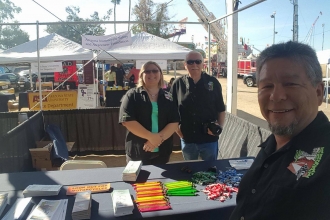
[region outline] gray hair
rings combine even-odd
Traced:
[[[197,51],[190,51],[190,52],[186,54],[185,61],[186,62],[187,61],[190,54],[199,54],[202,62],[203,62],[203,57],[201,53]]]
[[[297,63],[301,64],[304,68],[308,78],[309,78],[312,85],[316,87],[318,83],[322,82],[322,70],[316,54],[315,50],[308,45],[301,43],[291,41],[287,41],[289,42],[283,43],[275,44],[269,47],[262,51],[257,59],[257,69],[256,73],[257,83],[259,82],[259,78],[260,72],[264,64],[269,60],[277,58],[287,58]]]

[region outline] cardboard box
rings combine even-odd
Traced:
[[[29,149],[31,154],[33,168],[35,168],[38,170],[48,171],[53,170],[57,170],[60,168],[58,167],[54,167],[52,162],[51,153],[53,146],[53,145],[52,141],[37,141],[36,144],[36,148]],[[73,147],[75,143],[75,142],[66,142],[68,150],[69,152]]]
[[[53,145],[53,143],[52,142],[38,141],[37,143],[36,141],[37,148],[35,148],[29,149],[29,150],[31,154],[32,160],[42,160],[51,161],[51,152]]]

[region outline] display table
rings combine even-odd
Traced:
[[[127,90],[106,90],[106,107],[120,107],[120,102],[122,97],[126,94]]]
[[[0,112],[8,112],[8,101],[11,100],[16,100],[16,98],[15,94],[11,94],[9,93],[7,94],[1,94],[0,97]]]
[[[33,201],[35,205],[42,199],[60,199],[67,198],[69,202],[67,208],[66,219],[71,219],[72,210],[75,196],[65,196],[66,190],[68,185],[104,183],[111,183],[111,187],[110,192],[93,194],[92,209],[91,219],[115,219],[112,206],[111,193],[113,189],[129,189],[131,194],[135,199],[135,192],[130,183],[122,181],[122,173],[125,167],[106,168],[83,170],[52,171],[44,172],[28,172],[0,174],[0,193],[5,192],[9,193],[9,203],[3,213],[6,213],[17,198],[23,197],[22,192],[29,184],[61,184],[63,186],[58,196],[50,197],[34,197]],[[236,195],[224,202],[215,201],[206,199],[206,195],[200,191],[198,196],[193,196],[169,197],[172,208],[173,209],[169,210],[141,213],[137,209],[136,205],[132,215],[129,215],[119,218],[122,219],[153,218],[154,219],[214,219],[228,219],[236,204]],[[204,171],[211,167],[215,166],[219,169],[224,171],[228,167],[230,167],[228,160],[219,160],[210,162],[201,161],[177,163],[153,166],[143,166],[136,182],[155,181],[159,180],[165,182],[184,180],[190,180],[191,174],[181,171],[184,166],[188,166],[193,172]],[[198,186],[197,189],[203,189],[203,186]]]

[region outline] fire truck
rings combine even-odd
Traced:
[[[256,60],[246,59],[240,59],[242,60],[238,60],[237,67],[238,67],[237,72],[237,73],[239,77],[244,77],[242,76],[251,72],[255,72],[256,70]]]
[[[255,72],[256,70],[256,60],[246,59],[239,59],[237,63],[237,73],[238,77],[242,77],[246,74],[250,73],[251,72]],[[221,75],[224,77],[227,77],[227,66],[225,62],[219,62],[218,65],[218,76]]]

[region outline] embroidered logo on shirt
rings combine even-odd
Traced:
[[[316,168],[318,165],[323,155],[324,149],[324,147],[320,147],[318,148],[314,148],[312,154],[308,154],[308,153],[301,150],[297,150],[294,159],[287,168],[293,173],[297,176],[297,180],[301,177],[309,178],[310,177],[315,173]]]
[[[209,91],[213,91],[213,82],[209,81],[211,82],[208,82],[208,89]]]
[[[165,98],[171,101],[173,101],[173,97],[171,93],[165,92]]]

